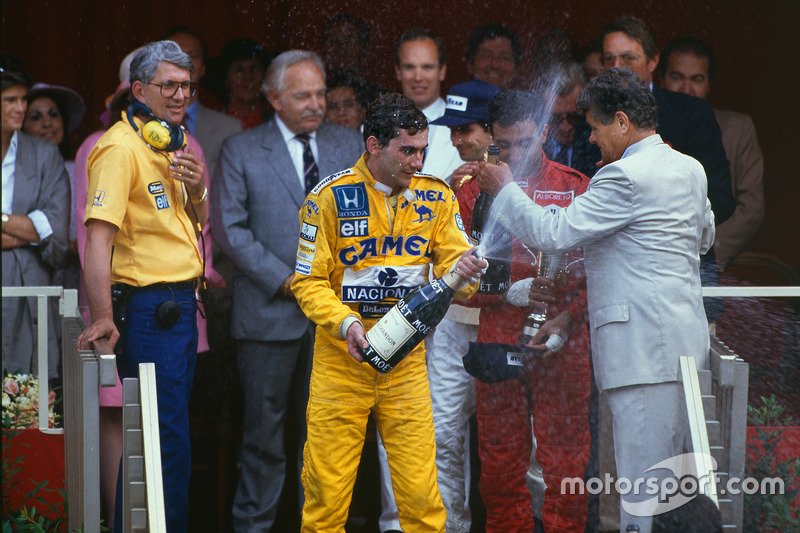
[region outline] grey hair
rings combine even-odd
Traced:
[[[284,80],[284,76],[287,69],[289,67],[302,62],[311,62],[317,66],[320,70],[324,80],[325,76],[325,67],[321,58],[315,52],[302,50],[290,50],[280,54],[272,60],[267,71],[262,88],[262,92],[266,94],[271,91],[276,94],[282,93],[285,87]]]
[[[130,73],[129,78],[131,85],[136,81],[144,83],[149,83],[155,76],[157,70],[161,62],[167,62],[188,70],[193,72],[193,64],[191,58],[185,53],[181,49],[178,44],[173,41],[167,40],[163,40],[149,43],[137,52],[130,65]]]
[[[558,97],[564,97],[570,94],[576,86],[584,87],[588,81],[586,74],[583,68],[580,64],[573,62],[568,63],[556,63],[543,72],[538,81],[538,89],[546,91]]]

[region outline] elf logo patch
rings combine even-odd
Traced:
[[[339,221],[340,229],[340,237],[362,237],[369,234],[368,225],[368,219],[362,218],[363,219],[341,220]]]
[[[169,205],[167,197],[165,194],[161,194],[155,197],[156,205],[159,210],[163,210],[164,209],[169,208]]]
[[[159,181],[148,184],[148,189],[150,193],[151,194],[155,195],[164,192],[164,188],[163,184]]]

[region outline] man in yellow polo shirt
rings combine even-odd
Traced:
[[[87,239],[85,254],[85,276],[92,323],[78,338],[78,349],[88,349],[92,341],[106,336],[116,351],[120,378],[138,377],[138,363],[155,362],[160,434],[161,456],[167,528],[170,533],[187,531],[188,489],[191,468],[188,405],[196,360],[197,341],[195,283],[202,273],[202,260],[197,244],[197,232],[207,219],[207,200],[203,165],[190,149],[186,151],[180,124],[196,85],[191,81],[192,61],[172,40],[147,44],[132,60],[130,73],[132,105],[122,119],[101,138],[88,157],[89,188],[86,213]],[[115,530],[121,531],[121,512],[117,512]],[[120,503],[121,484],[117,487],[117,499]]]

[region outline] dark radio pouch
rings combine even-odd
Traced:
[[[156,309],[156,320],[163,329],[169,329],[176,325],[180,317],[181,312],[179,303],[173,300],[167,300],[158,305]]]

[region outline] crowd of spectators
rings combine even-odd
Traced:
[[[370,25],[358,16],[342,12],[321,27],[319,52],[266,50],[250,37],[229,40],[218,57],[209,58],[202,37],[186,25],[169,28],[157,38],[177,45],[160,56],[144,43],[121,61],[118,90],[107,98],[103,128],[70,147],[69,136],[86,117],[86,104],[76,91],[48,78],[33,81],[14,58],[2,58],[3,286],[60,286],[77,289],[87,330],[104,336],[95,285],[96,231],[100,219],[137,249],[137,231],[100,213],[111,134],[134,127],[146,113],[186,139],[179,148],[154,148],[153,162],[170,161],[170,172],[180,174],[187,208],[208,209],[208,222],[184,244],[202,258],[202,281],[191,299],[197,345],[187,344],[194,353],[224,351],[238,372],[244,398],[241,470],[232,512],[235,531],[268,531],[274,524],[287,476],[297,476],[299,506],[317,487],[308,472],[322,475],[319,464],[303,464],[320,449],[320,429],[307,430],[306,405],[350,399],[314,400],[315,344],[333,334],[315,327],[313,305],[295,297],[302,283],[301,260],[323,253],[316,236],[316,199],[335,173],[386,156],[396,139],[416,138],[419,130],[400,119],[393,137],[376,138],[378,110],[414,108],[414,120],[425,122],[426,144],[409,168],[439,178],[460,206],[459,224],[468,224],[478,192],[477,179],[488,144],[497,144],[523,190],[539,205],[562,210],[583,193],[605,161],[578,101],[583,89],[608,68],[631,69],[651,91],[659,110],[654,130],[673,148],[697,159],[704,169],[719,242],[702,258],[703,283],[715,284],[720,270],[747,247],[763,221],[763,162],[752,120],[746,115],[712,108],[706,101],[716,69],[713,49],[695,36],[678,39],[661,50],[645,22],[632,18],[614,19],[583,49],[563,30],[548,31],[527,51],[510,28],[495,22],[473,29],[463,54],[470,79],[449,79],[447,63],[461,60],[431,28],[410,28],[394,45],[395,88],[382,87],[365,78],[370,55]],[[423,389],[436,433],[421,444],[434,443],[438,489],[425,506],[431,517],[414,516],[412,487],[404,473],[396,425],[382,425],[378,435],[381,480],[381,532],[441,530],[445,510],[447,532],[471,531],[470,486],[477,481],[487,514],[487,531],[585,531],[601,527],[594,498],[565,498],[556,487],[565,477],[598,474],[598,446],[610,446],[610,421],[597,420],[597,387],[590,373],[592,321],[586,308],[586,278],[580,267],[569,271],[556,286],[540,283],[534,265],[538,252],[514,240],[512,282],[527,282],[523,300],[478,294],[467,302],[456,302],[426,343],[429,387]],[[514,344],[533,300],[545,302],[567,341],[543,360],[529,359],[518,376],[494,384],[466,373],[461,359],[469,351],[506,353]],[[28,299],[3,299],[2,364],[7,371],[35,372],[36,308]],[[114,524],[121,440],[121,384],[101,393],[101,483],[105,517]],[[61,377],[58,317],[50,308],[49,382],[56,387]],[[284,442],[288,417],[300,433],[296,465],[287,460]],[[377,229],[341,219],[341,237],[374,236]],[[174,66],[190,77],[167,92],[172,79],[153,80]],[[307,525],[329,523],[316,507],[298,510]],[[363,312],[335,325],[340,339],[362,318],[376,318]],[[416,199],[386,191],[395,212]],[[470,418],[477,421],[478,457],[470,456]],[[411,415],[400,410],[384,420],[380,424],[403,424]],[[346,268],[343,283],[364,284],[364,275]],[[115,268],[129,260],[112,252],[111,282],[118,284]],[[346,479],[337,506],[346,506],[354,479]],[[708,301],[705,309],[711,333],[719,310]],[[191,388],[193,362],[180,385]],[[335,199],[342,218],[349,198]],[[159,97],[173,106],[159,116]],[[388,455],[383,444],[384,430],[391,439]],[[146,70],[148,53],[159,69]],[[176,287],[186,280],[158,279]],[[179,516],[169,530],[182,531]],[[172,515],[186,510],[176,502]]]

